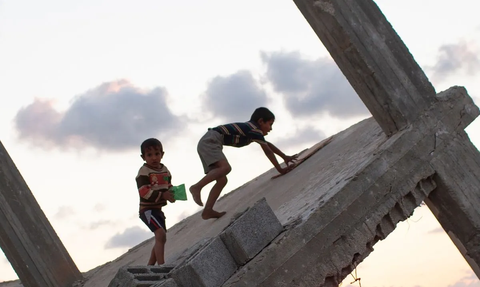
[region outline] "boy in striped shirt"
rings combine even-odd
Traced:
[[[139,211],[139,216],[142,220],[154,234],[155,242],[147,265],[164,264],[164,249],[166,241],[166,231],[165,216],[162,210],[163,206],[167,205],[167,201],[174,203],[175,201],[173,194],[171,191],[172,186],[171,181],[172,176],[167,168],[161,161],[164,154],[163,147],[160,141],[154,138],[151,138],[144,141],[141,145],[141,157],[145,162],[140,168],[136,177],[137,186],[140,198]]]
[[[279,173],[284,174],[288,172],[291,168],[288,164],[297,158],[297,155],[287,156],[271,143],[266,141],[264,137],[271,131],[275,118],[274,114],[266,108],[260,107],[255,110],[251,117],[250,121],[242,123],[234,123],[222,125],[213,128],[209,128],[208,132],[201,138],[198,144],[197,149],[206,175],[198,182],[190,187],[190,191],[194,200],[198,205],[203,206],[201,199],[201,191],[204,186],[211,182],[216,181],[210,192],[202,214],[202,219],[219,218],[226,213],[213,210],[213,207],[221,192],[227,183],[227,174],[231,171],[231,167],[222,151],[223,146],[242,147],[248,145],[252,142],[257,142],[262,148],[266,156],[272,163]],[[278,162],[275,154],[279,155],[286,163],[288,167],[282,168]]]

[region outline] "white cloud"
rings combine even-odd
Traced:
[[[342,118],[348,118],[370,114],[366,108],[337,66],[330,58],[322,58],[315,60],[310,60],[302,58],[301,52],[277,52],[267,53],[263,52],[262,58],[267,67],[266,78],[272,83],[274,90],[284,96],[285,105],[292,115],[296,117],[305,118],[314,114],[325,113],[333,117]]]
[[[267,97],[266,93],[253,77],[251,71],[243,70],[225,77],[218,76],[214,78],[209,82],[207,90],[202,97],[203,99],[204,110],[208,113],[212,113],[214,116],[222,119],[226,122],[235,122],[248,121],[251,114],[256,108],[267,105]]]
[[[112,237],[108,240],[105,246],[106,249],[114,248],[127,247],[132,247],[149,238],[153,236],[153,232],[146,231],[137,226],[131,227],[124,230],[123,233],[118,233]]]
[[[56,147],[80,149],[91,147],[101,150],[123,150],[131,148],[136,148],[139,142],[148,137],[165,136],[181,127],[182,118],[173,115],[168,106],[166,98],[167,94],[166,89],[158,87],[150,90],[143,90],[134,86],[126,80],[121,80],[105,83],[74,98],[71,104],[65,112],[56,111],[52,101],[36,99],[33,103],[19,110],[14,120],[20,138],[29,142],[33,145],[48,148]]]
[[[476,45],[471,42],[462,41],[457,43],[441,45],[438,50],[437,61],[434,66],[427,67],[427,70],[431,70],[433,72],[432,76],[432,80],[440,82],[453,75],[460,73],[471,77],[480,71],[480,55],[479,57],[480,50]]]
[[[448,287],[480,287],[480,282],[477,277],[473,272],[473,271],[470,270],[466,272],[468,274],[467,275],[452,285],[448,285]]]

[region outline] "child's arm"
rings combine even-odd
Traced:
[[[162,194],[162,198],[166,200],[167,200],[172,203],[176,201],[174,197],[174,195],[172,189],[173,185],[171,184],[172,176],[169,171],[169,175],[168,186],[168,190],[164,191]]]
[[[276,147],[272,144],[268,142],[264,143],[266,144],[261,144],[261,146],[265,154],[277,170],[279,173],[284,174],[291,170],[291,166],[288,165],[288,162],[293,160],[298,155],[291,156],[287,156]],[[275,156],[275,154],[277,154],[284,159],[287,164],[287,167],[283,168],[280,165],[277,160]]]
[[[290,162],[292,162],[297,159],[298,155],[299,154],[296,154],[292,156],[288,156],[286,155],[276,147],[276,146],[269,142],[267,142],[268,145],[272,151],[273,152],[278,155],[284,160],[287,165],[288,166]]]
[[[163,191],[162,194],[162,198],[166,200],[167,200],[172,203],[176,201],[174,197],[173,193],[170,188],[169,190]]]

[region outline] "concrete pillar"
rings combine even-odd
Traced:
[[[0,141],[0,246],[14,269],[23,285],[27,287],[62,287],[71,286],[76,280],[83,279],[81,274],[41,209],[23,178]]]

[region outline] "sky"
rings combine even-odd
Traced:
[[[0,139],[79,269],[84,272],[115,258],[153,235],[138,218],[138,199],[135,177],[142,162],[139,146],[144,139],[155,136],[163,142],[165,153],[163,163],[171,170],[173,184],[192,185],[202,177],[203,171],[196,150],[197,141],[210,127],[234,121],[247,121],[255,107],[267,106],[277,115],[273,130],[266,138],[288,154],[294,154],[346,128],[370,115],[311,28],[291,0],[195,0],[173,1],[156,0],[12,1],[0,0]],[[477,105],[480,101],[480,19],[474,0],[378,0],[377,3],[429,78],[439,93],[453,85],[465,86]],[[376,244],[375,250],[356,270],[362,286],[381,287],[480,287],[479,281],[426,206],[421,206],[385,240]],[[225,152],[233,168],[224,194],[271,168],[271,164],[256,143],[242,149],[226,148]],[[167,227],[200,210],[191,200],[167,205]],[[18,278],[4,255],[0,252],[0,282]],[[473,143],[480,147],[480,120],[476,119],[466,130]],[[341,286],[359,286],[351,275]]]

